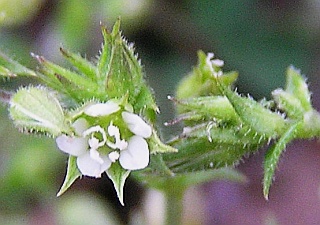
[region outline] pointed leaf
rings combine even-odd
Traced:
[[[84,58],[79,55],[80,54],[75,54],[66,50],[62,48],[60,48],[60,50],[64,57],[75,67],[87,77],[94,81],[96,81],[97,77],[96,78],[97,74],[96,67],[90,62]]]
[[[108,176],[112,181],[114,185],[114,187],[117,193],[118,198],[121,204],[124,205],[123,196],[123,190],[126,179],[129,176],[130,172],[129,170],[126,170],[122,168],[118,162],[114,163],[112,165],[106,172]]]
[[[47,73],[49,77],[60,76],[67,80],[76,87],[80,89],[81,90],[95,92],[97,88],[97,84],[92,81],[92,80],[82,76],[81,75],[74,72],[66,69],[47,60],[44,57],[36,55],[32,55],[43,65],[43,69],[46,75]],[[71,84],[66,84],[69,85]]]
[[[16,61],[8,57],[4,54],[0,52],[0,75],[4,76],[11,77],[19,75],[24,76],[36,76],[36,73],[32,70],[31,70],[26,67],[22,65]]]
[[[81,174],[77,167],[76,160],[78,159],[75,157],[70,155],[68,161],[67,171],[65,179],[58,193],[57,192],[57,197],[61,196],[75,181],[75,180],[81,176]]]
[[[65,119],[60,103],[50,91],[42,87],[34,87],[30,86],[28,87],[22,88],[15,93],[12,97],[10,101],[10,115],[14,122],[16,126],[24,130],[33,131],[45,132],[50,134],[56,136],[62,133],[69,133],[70,129]]]
[[[302,122],[297,122],[293,124],[292,124],[287,130],[280,138],[266,153],[264,163],[264,170],[263,189],[263,193],[265,198],[268,199],[269,191],[276,168],[282,152],[285,150],[286,146],[289,142],[295,138],[295,134],[297,130],[298,126],[300,126]]]

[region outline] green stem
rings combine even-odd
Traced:
[[[173,184],[170,188],[166,189],[165,195],[166,201],[166,219],[165,224],[168,225],[173,225],[171,224],[178,225],[182,225],[183,204],[183,200],[185,189],[174,185],[174,181]]]

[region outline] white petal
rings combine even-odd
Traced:
[[[87,151],[88,147],[87,140],[86,138],[78,137],[71,137],[63,134],[63,135],[57,137],[56,139],[56,143],[59,149],[64,152],[74,156],[78,156],[83,154]]]
[[[110,160],[108,155],[101,155],[101,157],[103,160],[104,161],[102,165],[101,163],[100,169],[101,173],[105,172],[108,168],[109,169],[112,163],[112,161]]]
[[[90,149],[90,157],[97,162],[101,164],[103,164],[104,161],[103,160],[100,156],[99,152],[95,149]]]
[[[91,158],[90,153],[88,152],[82,155],[77,158],[77,164],[78,168],[83,175],[93,177],[97,177],[95,178],[101,177],[101,164],[95,160]]]
[[[91,137],[90,139],[89,137],[88,143],[90,147],[90,148],[94,149],[98,149],[100,147],[99,144],[99,140],[97,138],[93,137]]]
[[[225,66],[224,65],[224,61],[219,59],[213,59],[215,60],[211,60],[211,62],[214,66],[219,67]]]
[[[149,162],[149,151],[147,142],[141,137],[139,136],[134,136],[129,140],[128,147],[128,148],[120,152],[120,156],[119,161],[121,165],[124,169],[131,170],[136,170],[146,168]]]
[[[135,114],[127,112],[122,112],[122,117],[123,119],[127,124],[130,131],[135,134],[145,138],[149,138],[150,137],[152,133],[152,129],[151,126],[146,123],[142,118]]]
[[[118,111],[120,108],[120,106],[116,103],[112,101],[109,101],[105,103],[96,103],[98,104],[89,105],[84,111],[85,114],[93,117],[104,116],[106,116]]]
[[[82,136],[82,134],[88,127],[89,126],[87,121],[83,118],[80,118],[76,120],[72,125],[72,126],[75,130],[75,131],[78,136]]]

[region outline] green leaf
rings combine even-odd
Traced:
[[[113,163],[109,169],[106,172],[108,176],[112,181],[114,185],[114,187],[117,193],[118,198],[121,204],[124,205],[123,196],[123,190],[126,179],[129,176],[130,172],[129,170],[126,170],[121,167],[118,162],[114,163]]]
[[[48,133],[54,136],[60,135],[62,133],[69,133],[70,131],[69,125],[67,123],[63,111],[59,102],[52,92],[42,87],[34,87],[30,86],[23,88],[19,89],[12,97],[10,101],[10,116],[13,120],[16,126],[22,129],[31,132],[35,131]]]
[[[61,196],[75,181],[75,180],[81,176],[81,174],[77,167],[76,160],[78,159],[75,157],[70,155],[68,160],[68,164],[66,176],[64,181],[58,193],[57,192],[57,197]]]
[[[7,77],[14,77],[19,75],[22,76],[36,76],[36,73],[32,70],[31,70],[26,67],[22,65],[16,61],[8,57],[4,54],[0,52],[0,75]]]
[[[292,124],[280,138],[266,153],[264,163],[264,168],[263,189],[263,193],[265,198],[268,199],[269,191],[274,175],[279,159],[282,153],[285,149],[287,144],[292,140],[295,138],[295,134],[298,128],[301,124],[303,122],[297,122],[293,124]]]

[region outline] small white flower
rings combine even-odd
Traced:
[[[98,178],[102,176],[100,175],[111,166],[111,161],[107,155],[102,155],[96,150],[105,144],[106,140],[106,135],[104,130],[100,126],[96,126],[88,129],[82,132],[81,137],[62,135],[56,138],[56,142],[59,149],[73,156],[77,156],[77,166],[81,173],[84,175]],[[85,120],[81,118],[76,121],[73,125],[76,131],[77,132],[84,129],[83,125]],[[96,132],[102,133],[103,138],[102,142],[93,136],[90,138],[86,137],[89,135],[92,135]]]
[[[222,75],[222,71],[220,69],[217,73],[214,69],[213,66],[217,67],[221,67],[224,66],[224,61],[219,59],[213,59],[214,55],[213,53],[208,53],[206,59],[206,63],[209,67],[211,72],[212,72],[215,77],[218,77]]]
[[[127,142],[125,139],[121,139],[120,129],[111,122],[106,130],[99,125],[93,126],[88,128],[88,124],[86,120],[82,118],[75,121],[72,125],[75,131],[75,136],[62,135],[56,138],[57,145],[60,150],[69,154],[77,157],[77,167],[83,175],[94,177],[101,177],[102,173],[110,168],[111,164],[119,160],[120,165],[125,169],[130,170],[136,170],[145,168],[149,163],[149,151],[148,144],[145,139],[150,137],[152,134],[152,128],[140,117],[133,113],[124,111],[120,114],[128,129],[134,134]],[[84,111],[85,114],[92,117],[107,116],[120,110],[120,106],[112,100],[105,103],[99,103],[88,106]],[[102,155],[98,149],[106,145],[114,151]]]
[[[219,67],[225,66],[224,65],[224,61],[219,59],[213,59],[215,60],[211,60],[211,62],[214,66]]]

